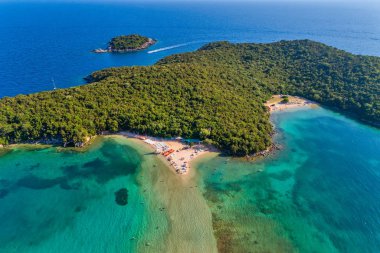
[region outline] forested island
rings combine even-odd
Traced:
[[[106,49],[96,49],[92,52],[99,53],[116,52],[120,53],[127,52],[133,52],[143,50],[147,48],[156,43],[157,42],[153,39],[143,36],[137,34],[134,34],[130,35],[123,35],[112,38],[110,42],[108,44],[108,48]]]
[[[232,44],[228,42],[211,43],[194,52],[174,55],[164,58],[152,66],[111,68],[92,73],[88,79],[91,83],[77,87],[0,99],[0,143],[4,144],[53,140],[65,145],[82,143],[90,136],[98,135],[104,131],[115,132],[126,130],[161,137],[181,136],[188,138],[199,138],[232,155],[242,156],[255,153],[265,149],[271,144],[272,125],[270,124],[268,110],[263,103],[274,94],[287,94],[301,96],[378,127],[380,123],[380,57],[354,55],[326,45],[308,40],[297,40],[262,44]]]

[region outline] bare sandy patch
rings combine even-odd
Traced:
[[[295,96],[283,95],[273,95],[270,100],[268,100],[265,104],[268,108],[270,112],[278,111],[282,111],[288,109],[305,107],[309,107],[312,108],[318,106],[318,104],[312,101],[299,97]]]
[[[191,161],[200,156],[212,152],[218,151],[214,148],[203,144],[199,141],[194,141],[190,144],[185,140],[181,138],[170,138],[172,139],[152,137],[145,135],[141,135],[128,132],[120,132],[121,135],[140,140],[151,146],[154,150],[156,154],[169,163],[174,172],[180,175],[187,175],[190,169]]]

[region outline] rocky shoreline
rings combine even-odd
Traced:
[[[120,50],[114,48],[110,46],[106,49],[104,49],[100,48],[92,50],[93,53],[123,53],[140,51],[146,49],[151,46],[155,44],[157,41],[151,38],[149,38],[147,42],[146,42],[140,46],[132,49]]]
[[[12,147],[20,145],[39,145],[58,146],[64,148],[83,148],[87,146],[95,139],[98,135],[94,135],[96,136],[88,136],[81,142],[71,143],[73,142],[64,142],[62,139],[58,138],[51,138],[36,140],[26,141],[18,143],[14,142],[7,144],[0,144],[0,149]]]

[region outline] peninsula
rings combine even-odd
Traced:
[[[108,44],[108,48],[106,49],[96,49],[92,51],[95,53],[103,53],[118,52],[116,53],[133,52],[143,50],[147,48],[156,43],[156,40],[143,36],[137,34],[134,34],[130,35],[123,35],[112,38],[110,42]]]
[[[205,144],[211,144],[220,150],[230,155],[243,156],[254,154],[267,149],[272,143],[273,128],[269,120],[270,115],[268,107],[264,105],[274,94],[286,94],[305,98],[375,126],[380,125],[380,57],[375,57],[355,55],[320,43],[308,40],[295,40],[264,44],[217,42],[208,44],[194,52],[169,56],[150,66],[110,68],[92,73],[88,79],[92,82],[83,86],[0,99],[0,144],[55,141],[63,145],[82,145],[91,136],[98,135],[105,131],[112,133],[127,131],[149,136],[169,138],[178,137],[201,140]]]

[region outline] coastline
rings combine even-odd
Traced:
[[[163,161],[167,164],[171,171],[179,175],[188,175],[191,169],[191,165],[194,160],[206,154],[213,153],[221,153],[214,147],[209,145],[207,146],[203,144],[198,140],[192,140],[195,144],[193,145],[186,140],[178,137],[173,139],[161,138],[144,135],[135,134],[130,132],[120,132],[116,135],[124,136],[128,138],[137,140],[141,143],[143,143],[150,147],[155,154]]]
[[[112,134],[105,132],[99,135],[89,137],[87,141],[75,147],[66,147],[56,146],[57,150],[60,152],[85,152],[94,144],[98,142],[98,137],[105,136],[124,136],[132,139],[136,139],[150,147],[171,169],[175,173],[182,175],[187,175],[189,170],[190,170],[193,159],[203,156],[205,154],[213,153],[222,154],[215,146],[201,144],[201,140],[194,140],[195,145],[184,144],[185,139],[179,137],[175,138],[163,138],[137,134],[125,131],[122,131]],[[270,114],[285,111],[292,109],[311,108],[315,108],[319,106],[317,103],[297,96],[281,95],[273,95],[264,105],[267,107]],[[52,141],[36,141],[32,143],[18,143],[0,146],[0,150],[4,150],[0,154],[4,155],[6,154],[5,150],[11,150],[15,148],[38,149],[42,149],[50,147],[54,147],[58,142]],[[250,160],[261,157],[265,157],[282,148],[274,143],[273,142],[267,149],[245,157]],[[288,100],[288,102],[283,102],[285,96]]]
[[[310,100],[300,97],[296,96],[284,95],[273,95],[264,105],[267,107],[270,113],[287,110],[289,109],[302,108],[308,107],[310,108],[314,108],[319,106],[318,104]]]
[[[122,53],[135,52],[139,51],[144,50],[157,43],[157,40],[150,38],[148,38],[148,41],[136,48],[131,49],[119,50],[115,49],[110,47],[106,49],[98,48],[91,51],[91,52],[96,53]]]
[[[0,146],[1,155],[9,153],[5,151],[9,151],[20,148],[31,150],[35,150],[55,147],[58,152],[86,152],[95,145],[99,144],[101,141],[101,137],[125,137],[129,139],[137,140],[137,144],[143,144],[151,149],[157,156],[168,165],[172,172],[181,175],[187,175],[189,171],[191,162],[197,158],[209,153],[215,153],[220,154],[220,151],[216,148],[210,145],[201,144],[201,140],[195,140],[196,144],[185,144],[186,140],[178,137],[176,138],[163,138],[137,134],[123,131],[122,132],[112,133],[105,132],[99,135],[92,136],[87,142],[80,146],[74,147],[65,147],[57,145],[59,142],[51,142],[37,141],[30,143],[16,143]],[[165,155],[163,154],[169,151],[169,154]],[[157,148],[161,145],[160,149]]]
[[[181,252],[185,253],[200,252],[204,252],[217,253],[217,245],[212,224],[212,215],[201,189],[201,179],[197,170],[193,169],[189,170],[185,177],[179,177],[172,168],[166,159],[161,155],[154,155],[154,147],[140,139],[120,134],[113,135],[107,135],[103,138],[114,138],[129,143],[144,156],[141,166],[141,169],[137,177],[144,197],[144,203],[149,210],[150,214],[147,218],[147,231],[137,238],[137,252],[155,253],[160,252],[174,253]],[[192,160],[191,163],[200,161],[199,158],[204,157],[208,154],[218,154],[210,152],[205,152]],[[154,232],[158,230],[160,233]]]
[[[227,166],[229,159],[219,158],[214,162],[208,163],[211,152],[203,153],[191,161],[192,167],[187,177],[178,177],[172,170],[167,168],[167,161],[153,154],[154,148],[149,144],[136,138],[127,138],[119,134],[100,136],[99,140],[110,138],[119,139],[137,149],[144,158],[138,173],[136,177],[144,198],[136,204],[149,208],[141,233],[133,234],[136,238],[131,242],[139,248],[138,252],[215,252],[215,240],[220,252],[233,252],[233,249],[241,249],[240,253],[254,249],[259,252],[274,248],[279,252],[291,252],[295,250],[286,230],[286,224],[270,219],[272,214],[277,216],[277,202],[267,197],[257,200],[257,206],[248,201],[254,201],[255,192],[262,193],[268,186],[268,192],[271,188],[266,184],[268,179],[286,186],[286,181],[277,180],[274,175],[281,176],[281,169],[274,163],[271,170],[260,173],[262,166],[260,165],[254,169],[247,163],[239,162]],[[299,160],[292,160],[295,169]],[[282,195],[277,197],[279,201],[286,197]],[[205,176],[209,177],[205,183]],[[257,190],[251,191],[255,186]],[[217,172],[211,171],[217,168]],[[129,236],[125,240],[131,240]],[[287,213],[278,213],[282,215]]]
[[[216,156],[223,153],[215,147],[210,145],[198,144],[194,146],[186,148],[187,145],[182,143],[183,138],[167,138],[153,137],[146,135],[141,135],[123,131],[116,134],[118,136],[124,136],[139,141],[135,143],[143,143],[151,148],[166,165],[170,168],[172,172],[182,175],[187,175],[189,171],[192,171],[191,167],[196,167],[200,160],[203,158]],[[264,105],[268,107],[269,113],[277,113],[284,112],[295,109],[311,109],[319,107],[317,103],[313,101],[297,96],[283,95],[273,95]],[[280,144],[275,143],[272,135],[272,144],[267,149],[245,157],[241,157],[237,159],[251,161],[261,158],[265,158],[283,148]],[[167,156],[163,156],[161,152],[157,152],[157,145],[163,144],[168,146],[168,150],[172,149],[175,151]],[[176,171],[178,165],[185,165],[186,171]],[[284,103],[283,101],[284,96],[288,98],[290,102]],[[181,158],[185,158],[182,161]]]
[[[199,146],[191,147],[184,150],[179,150],[185,146],[180,139],[169,139],[144,136],[126,132],[120,132],[116,134],[104,134],[92,139],[91,143],[83,148],[72,148],[68,151],[86,151],[105,138],[114,138],[130,142],[145,157],[138,178],[141,185],[141,191],[145,198],[141,204],[147,205],[151,214],[147,219],[147,227],[156,227],[156,230],[148,231],[140,235],[136,241],[139,252],[159,252],[178,252],[216,252],[222,248],[221,241],[226,234],[219,229],[218,216],[214,217],[213,210],[205,197],[204,186],[199,169],[202,162],[220,154],[214,150],[205,148],[192,157],[190,155],[195,153]],[[175,168],[162,153],[154,155],[158,143],[164,143],[170,148],[174,148],[179,151],[174,153],[178,161],[187,162],[187,169],[180,178],[176,173]],[[22,146],[37,147],[40,145],[32,144]],[[179,159],[186,154],[186,160]],[[64,148],[57,148],[57,150],[67,150]],[[17,143],[11,147],[19,147]],[[154,232],[158,229],[160,233]]]
[[[111,134],[107,132],[87,138],[87,141],[75,147],[67,147],[55,146],[59,142],[53,141],[36,141],[32,143],[18,143],[0,146],[0,155],[6,155],[11,149],[23,148],[32,150],[37,149],[42,149],[52,147],[56,147],[58,152],[85,152],[99,141],[99,137],[106,136],[123,136],[129,138],[138,140],[151,148],[158,157],[168,165],[172,172],[181,175],[187,175],[191,168],[192,161],[197,158],[212,153],[221,154],[221,151],[211,145],[202,144],[200,140],[192,140],[188,143],[184,142],[189,141],[180,137],[174,138],[170,138],[154,137],[146,135],[138,134],[126,131],[123,131]],[[270,114],[295,109],[310,108],[308,109],[319,107],[318,103],[297,96],[283,95],[272,95],[270,99],[264,103]],[[272,141],[272,144],[266,149],[251,155],[246,156],[247,160],[256,159],[262,157],[264,158],[283,148]],[[284,102],[285,97],[288,101]]]

